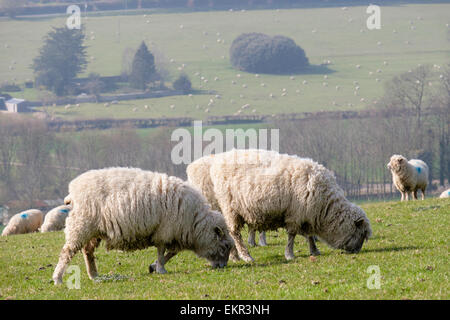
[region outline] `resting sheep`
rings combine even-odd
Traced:
[[[31,209],[17,214],[12,217],[11,218],[2,233],[2,236],[6,236],[10,235],[21,234],[29,233],[38,231],[39,227],[42,225],[44,216],[42,211],[35,209]]]
[[[202,158],[197,160],[195,165],[189,166],[187,168],[188,181],[199,189],[206,198],[211,205],[213,210],[221,211],[219,205],[215,197],[213,186],[210,176],[210,167],[214,160],[214,156],[206,156]],[[248,242],[250,246],[256,246],[255,235],[257,231],[249,227],[249,233]],[[266,235],[264,231],[261,231],[259,239],[259,246],[266,246]]]
[[[91,170],[75,178],[69,185],[69,194],[65,200],[66,204],[71,203],[72,210],[66,221],[65,235],[66,239],[53,275],[54,284],[62,283],[62,277],[68,264],[77,251],[82,250],[89,278],[93,279],[98,275],[93,252],[101,240],[105,241],[107,250],[116,249],[127,251],[142,249],[152,246],[156,246],[158,258],[149,268],[150,272],[167,273],[163,265],[180,251],[186,249],[194,251],[198,256],[206,258],[214,268],[226,266],[233,241],[228,232],[223,216],[219,213],[212,210],[201,193],[181,179],[163,174],[131,168],[110,168],[98,170]]]
[[[425,193],[428,183],[429,168],[426,163],[421,160],[415,159],[408,160],[404,157],[400,155],[394,155],[390,158],[390,162],[387,164],[387,168],[391,171],[394,184],[401,194],[401,201],[409,201],[409,194],[413,192],[413,198],[417,200],[417,192],[420,188],[422,192],[422,200],[425,200]]]
[[[231,252],[231,258],[235,260],[242,259],[248,262],[254,261],[243,242],[240,231],[244,224],[258,231],[273,230],[282,227],[286,229],[288,234],[288,241],[285,251],[285,257],[289,260],[294,258],[293,247],[296,234],[300,234],[308,238],[311,254],[319,254],[315,244],[315,235],[334,248],[338,248],[354,253],[359,252],[364,242],[371,234],[370,223],[363,210],[346,199],[342,190],[337,184],[333,173],[312,160],[299,158],[295,156],[283,155],[273,151],[257,150],[233,150],[219,155],[210,156],[215,160],[211,165],[209,175],[193,178],[204,161],[203,157],[189,165],[187,171],[190,181],[198,181],[214,193],[217,203],[221,210],[237,249]],[[211,179],[211,186],[206,183],[207,179]]]
[[[448,190],[442,192],[439,198],[450,198],[450,189],[446,189]]]
[[[69,214],[71,208],[70,207],[66,205],[62,205],[55,208],[50,211],[45,215],[44,222],[41,227],[40,231],[42,232],[46,232],[57,231],[64,229],[65,225],[65,221]]]

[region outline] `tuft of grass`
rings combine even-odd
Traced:
[[[148,274],[148,267],[156,258],[156,248],[132,252],[106,251],[102,244],[96,252],[97,263],[100,276],[96,281],[88,280],[81,252],[74,257],[70,265],[80,266],[81,275],[80,289],[69,289],[66,285],[54,286],[51,279],[64,239],[63,232],[25,234],[0,238],[0,299],[203,299],[449,299],[449,266],[448,257],[449,247],[448,228],[450,221],[450,199],[428,199],[424,201],[361,203],[372,224],[373,236],[358,254],[346,254],[328,247],[322,242],[317,243],[322,255],[310,260],[307,244],[301,236],[297,237],[295,248],[296,258],[292,261],[286,261],[283,254],[287,238],[285,230],[267,233],[268,247],[249,248],[256,263],[231,262],[222,270],[212,270],[206,260],[198,258],[193,252],[185,251],[173,258],[166,266],[168,275]],[[371,266],[378,266],[380,271],[380,289],[369,289],[367,283],[374,274],[369,272]],[[64,275],[64,282],[70,281],[74,273]]]

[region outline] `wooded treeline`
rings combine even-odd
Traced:
[[[175,128],[161,127],[147,134],[142,134],[134,129],[92,130],[75,133],[56,133],[48,130],[45,121],[0,116],[0,203],[5,203],[11,200],[26,200],[26,201],[63,198],[67,195],[67,188],[69,181],[82,172],[92,169],[115,166],[139,167],[144,169],[159,171],[186,179],[185,164],[174,165],[171,159],[171,151],[178,142],[171,142],[171,134]],[[443,185],[450,180],[450,112],[427,116],[422,119],[422,130],[418,132],[416,128],[416,118],[411,116],[404,117],[357,119],[320,119],[304,121],[281,121],[269,124],[270,128],[280,128],[280,152],[312,158],[335,172],[340,185],[349,197],[363,197],[370,196],[388,197],[392,195],[391,175],[386,166],[391,154],[401,154],[409,158],[420,158],[428,164],[431,170],[431,178]]]

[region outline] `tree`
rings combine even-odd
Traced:
[[[428,83],[431,72],[430,66],[420,66],[415,69],[395,77],[391,81],[387,83],[382,105],[389,107],[401,107],[412,108],[415,110],[417,123],[417,129],[420,130],[422,125],[421,121],[424,104],[425,99],[428,93],[427,91]]]
[[[183,91],[183,93],[187,93],[191,91],[192,87],[191,82],[186,74],[181,74],[178,79],[176,79],[173,83],[173,87],[176,91],[177,90]]]
[[[98,103],[100,96],[101,91],[105,88],[105,84],[104,83],[101,79],[100,75],[96,73],[90,73],[88,77],[88,81],[84,84],[83,89],[88,91],[89,93],[90,94],[94,96],[97,103]]]
[[[133,61],[131,71],[129,78],[129,82],[132,87],[143,90],[147,87],[147,84],[151,82],[155,75],[156,71],[153,53],[151,53],[148,49],[145,43],[146,42],[142,42],[135,55]]]
[[[62,96],[68,92],[73,80],[77,74],[84,70],[87,64],[86,53],[86,48],[83,44],[84,38],[84,32],[80,29],[70,29],[64,27],[60,28],[55,28],[47,34],[39,54],[33,61],[32,67],[36,78],[36,82],[38,86],[43,86],[57,95]]]
[[[253,72],[275,74],[283,74],[296,72],[300,72],[306,68],[309,64],[308,60],[303,49],[296,45],[292,39],[282,36],[277,36],[271,37],[267,35],[259,33],[247,33],[241,35],[234,40],[230,48],[230,57],[231,63],[235,68],[249,72]]]

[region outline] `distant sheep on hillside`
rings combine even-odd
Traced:
[[[390,158],[390,162],[387,164],[387,168],[391,171],[394,184],[401,194],[401,201],[409,201],[409,195],[412,191],[413,199],[417,199],[417,193],[419,189],[422,191],[422,201],[425,197],[425,193],[428,183],[429,168],[426,163],[421,160],[415,159],[408,160],[404,157],[400,155],[394,155]]]

